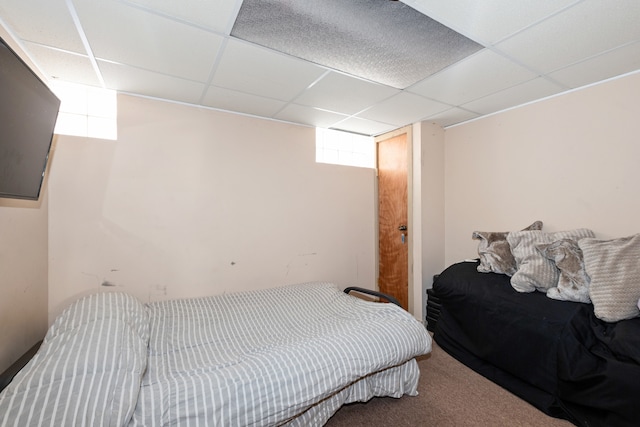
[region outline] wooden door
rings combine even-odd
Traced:
[[[385,139],[379,140],[377,144],[378,172],[378,211],[379,233],[379,268],[378,285],[381,292],[392,295],[401,303],[404,308],[408,309],[409,280],[408,203],[408,174],[409,170],[407,133],[404,132]]]

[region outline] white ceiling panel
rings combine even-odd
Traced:
[[[272,117],[286,105],[285,102],[227,89],[211,86],[208,90],[202,102],[203,105],[230,111],[242,111],[243,113],[265,117]]]
[[[219,33],[226,33],[234,19],[241,2],[240,0],[235,1],[221,0],[193,0],[187,1],[165,0],[121,0],[122,3],[128,4],[159,13],[165,15],[212,30]]]
[[[298,59],[251,44],[233,39],[229,39],[223,50],[222,55],[211,83],[216,86],[284,101],[290,101],[301,93],[327,71],[323,68],[305,61]]]
[[[493,93],[487,96],[463,105],[462,107],[481,114],[487,114],[508,108],[512,105],[513,100],[517,100],[518,104],[524,104],[543,97],[553,95],[562,92],[564,88],[544,78],[537,78],[504,90],[499,92]]]
[[[430,17],[481,43],[492,44],[533,24],[571,4],[576,3],[581,0],[547,0],[525,1],[501,0],[450,0],[446,1],[438,0],[405,0],[404,2]]]
[[[83,27],[96,58],[116,62],[182,78],[203,82],[207,81],[220,46],[224,39],[220,36],[197,28],[112,1],[76,0],[79,15],[83,23]]]
[[[636,42],[613,50],[562,69],[548,75],[555,80],[560,82],[568,87],[575,88],[587,85],[593,82],[604,80],[613,77],[640,69],[640,42]]]
[[[640,39],[640,0],[620,0],[612,1],[586,0],[524,32],[496,45],[499,50],[543,73],[548,73],[606,51]]]
[[[369,82],[343,74],[335,72],[330,72],[314,85],[308,89],[300,96],[295,101],[296,103],[309,106],[314,106],[323,109],[349,115],[354,114],[376,103],[386,99],[400,92],[400,90],[379,84]]]
[[[440,113],[439,113],[425,119],[425,121],[436,123],[444,127],[452,125],[474,119],[480,117],[480,114],[468,111],[460,108],[455,107]]]
[[[483,50],[477,54],[450,67],[438,74],[426,79],[410,88],[409,91],[453,106],[460,105],[535,78],[536,74],[489,50]]]
[[[640,71],[640,0],[547,0],[525,1],[501,0],[404,0],[405,4],[485,47],[404,90],[373,82],[359,69],[344,73],[325,64],[307,61],[241,40],[230,35],[244,4],[242,0],[0,0],[0,26],[28,56],[46,78],[107,87],[129,93],[307,125],[329,127],[373,135],[425,119],[447,126],[636,71]],[[351,0],[331,0],[330,24],[344,23]],[[405,67],[394,55],[383,54],[376,43],[371,44],[371,55],[402,73]],[[293,37],[305,38],[309,28],[304,26],[286,28],[284,44]],[[359,34],[380,35],[380,26],[358,20]],[[392,10],[407,8],[398,2],[391,6],[388,0],[358,0],[364,2],[382,2],[374,6]],[[332,44],[320,37],[318,47],[326,42],[337,55],[347,52],[344,44]],[[409,36],[407,43],[424,43],[424,31]],[[253,18],[261,21],[261,2],[253,1]],[[302,7],[302,21],[313,20],[313,14]],[[392,14],[392,20],[402,26],[404,14]],[[457,50],[453,44],[446,51]]]
[[[334,124],[348,118],[348,116],[343,115],[315,108],[293,104],[289,104],[274,117],[280,120],[287,121],[295,123],[299,123],[322,128],[329,128]]]
[[[396,126],[352,117],[336,124],[331,127],[338,130],[368,135],[376,135],[392,131],[398,127]]]
[[[97,76],[88,56],[50,48],[36,44],[27,42],[25,46],[31,54],[34,61],[47,71],[47,73],[51,78],[81,84],[92,86],[100,86],[101,83]]]
[[[83,44],[64,0],[1,0],[0,5],[0,20],[5,22],[23,41],[28,41],[55,47],[78,53],[86,54]]]
[[[415,94],[403,92],[393,97],[375,105],[359,114],[358,117],[393,124],[400,127],[404,125],[409,121],[410,123],[419,121],[426,117],[428,117],[451,108],[449,105],[430,100]]]
[[[204,84],[156,73],[119,64],[102,61],[97,61],[105,81],[106,88],[118,91],[194,104],[198,104],[205,88]]]

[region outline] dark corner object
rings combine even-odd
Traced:
[[[426,307],[426,319],[427,330],[431,332],[435,332],[438,320],[440,316],[441,306],[441,302],[433,288],[426,289],[427,298]],[[439,275],[437,274],[433,276],[434,283],[436,281]]]
[[[42,342],[43,341],[39,341],[25,353],[14,363],[6,370],[0,374],[0,391],[1,391],[8,386],[15,376],[32,358],[36,354]]]
[[[401,305],[397,299],[389,295],[379,292],[359,287],[348,287],[344,289],[344,292],[348,294],[353,291],[373,296],[387,300],[389,302],[401,307]]]

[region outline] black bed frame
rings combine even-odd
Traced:
[[[368,295],[373,296],[384,299],[389,302],[401,307],[401,305],[397,299],[392,296],[376,291],[364,288],[358,287],[348,287],[344,289],[344,293],[348,294],[352,291]]]

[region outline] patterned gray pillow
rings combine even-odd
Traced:
[[[507,237],[508,232],[485,232],[473,231],[472,238],[480,241],[478,245],[478,253],[480,260],[480,264],[477,268],[477,271],[485,273],[492,272],[512,276],[516,271],[516,262],[511,252]],[[536,221],[523,230],[541,230],[543,226],[542,221]]]
[[[594,233],[588,229],[577,229],[575,230],[548,233],[541,231],[522,231],[509,233],[507,238],[517,265],[517,271],[511,278],[511,285],[517,292],[531,292],[538,290],[546,293],[548,289],[556,286],[559,279],[559,272],[555,264],[550,260],[546,258],[537,250],[536,245],[552,243],[557,240],[568,238],[576,241],[588,237],[594,237]]]
[[[590,296],[593,303],[596,317],[608,322],[614,322],[640,316],[640,309],[636,304],[640,297],[640,233],[632,236],[616,239],[607,240],[585,239],[578,243],[583,253],[586,271],[591,280],[590,287]]]
[[[559,271],[559,279],[556,287],[549,288],[546,293],[547,297],[558,300],[570,301],[586,303],[590,303],[589,290],[589,278],[585,270],[582,251],[579,247],[577,242],[571,239],[562,239],[549,244],[537,244],[536,247],[544,257],[554,262]]]

